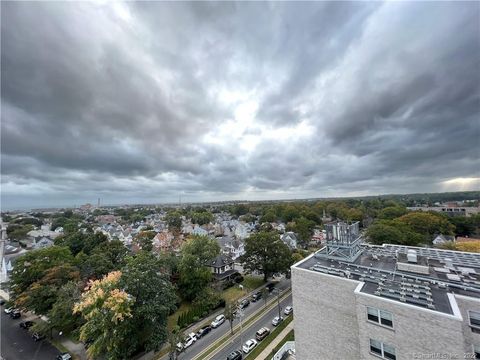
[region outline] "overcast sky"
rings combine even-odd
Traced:
[[[161,202],[176,201],[202,201],[234,199],[272,199],[480,189],[480,3],[401,2],[324,2],[174,3],[156,2],[100,3],[78,2],[1,2],[1,195],[3,208],[77,205],[102,199],[103,203]]]

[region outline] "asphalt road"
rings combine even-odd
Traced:
[[[32,339],[29,331],[19,327],[20,322],[25,320],[21,318],[17,319],[13,319],[8,315],[4,313],[4,306],[2,306],[0,319],[1,325],[1,331],[0,352],[3,358],[7,360],[53,360],[61,353],[47,341],[43,340],[36,342]]]
[[[211,358],[214,360],[225,360],[230,353],[235,350],[240,350],[245,342],[250,339],[255,339],[255,334],[260,328],[264,327],[268,327],[272,332],[275,327],[274,327],[271,322],[274,317],[278,315],[278,307],[275,307],[266,314],[256,321],[253,325],[248,327],[248,329],[244,329],[243,334],[244,335],[237,338],[227,346],[218,353]],[[287,317],[282,313],[286,306],[292,305],[292,298],[290,294],[287,298],[280,302],[282,317],[285,318]]]
[[[223,335],[228,332],[230,332],[230,325],[228,321],[225,321],[224,323],[197,341],[178,356],[178,360],[190,360]],[[249,339],[254,338],[255,332],[263,326],[267,326],[272,329],[271,321],[278,313],[277,306],[275,309],[271,311],[263,317],[255,322],[248,330],[244,329],[244,342]],[[264,307],[266,305],[263,298],[256,302],[251,302],[249,306],[244,311],[244,315],[243,319],[247,319],[251,314]],[[228,346],[214,357],[214,359],[226,359],[227,355],[233,350],[241,348],[241,339],[240,338],[235,341],[235,343]],[[276,289],[284,290],[290,287],[290,280],[286,280],[284,279],[277,284]],[[292,304],[291,295],[284,301],[280,303],[282,310],[287,306]],[[233,326],[237,325],[240,321],[236,319],[233,324]],[[272,292],[268,299],[270,299],[276,296]]]

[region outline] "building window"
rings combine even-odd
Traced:
[[[396,355],[395,348],[380,341],[370,339],[370,352],[375,355],[385,359],[396,360]]]
[[[367,318],[369,321],[377,323],[388,327],[393,328],[393,316],[390,312],[378,309],[371,307],[367,307]]]
[[[473,332],[480,333],[480,312],[474,311],[468,311],[469,319],[469,323],[471,327]]]
[[[474,345],[474,353],[475,359],[480,359],[480,345]]]

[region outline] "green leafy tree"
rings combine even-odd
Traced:
[[[138,343],[131,346],[134,347],[140,347],[147,351],[153,350],[158,351],[162,345],[167,339],[167,319],[170,313],[176,309],[177,298],[173,287],[169,280],[168,274],[161,272],[161,262],[151,253],[141,252],[134,257],[129,259],[122,272],[122,276],[119,284],[121,288],[136,299],[131,312],[132,316],[128,321],[132,329],[132,338]]]
[[[295,221],[295,223],[293,227],[293,231],[298,235],[299,245],[303,247],[307,247],[310,241],[313,234],[313,230],[316,225],[313,221],[309,220],[304,217],[301,217]]]
[[[277,219],[275,214],[273,210],[268,210],[260,219],[260,223],[271,223],[276,221]]]
[[[156,234],[155,231],[147,230],[149,231],[142,231],[138,233],[134,240],[143,251],[148,251],[146,252],[152,251],[153,247],[153,240]]]
[[[433,235],[440,233],[447,235],[453,235],[455,230],[455,226],[449,222],[445,216],[441,214],[430,212],[411,212],[405,215],[404,215],[396,220],[400,223],[406,224],[414,231],[418,233],[423,235],[427,241],[431,242],[433,239]]]
[[[179,352],[176,345],[182,341],[182,334],[180,331],[180,327],[176,326],[173,330],[169,331],[168,335],[169,353],[169,360],[177,360]]]
[[[402,206],[391,206],[383,209],[379,212],[378,217],[378,218],[383,219],[393,220],[394,219],[400,217],[404,215],[408,212],[406,208]]]
[[[178,267],[180,278],[178,283],[180,292],[183,298],[190,301],[194,299],[209,283],[212,277],[211,269],[206,265],[219,254],[220,248],[216,241],[204,236],[193,236],[182,246],[181,253],[181,258]]]
[[[173,232],[180,232],[182,227],[182,219],[181,215],[178,211],[174,211],[168,213],[165,218],[167,225],[169,230]]]
[[[267,281],[268,278],[275,273],[288,273],[289,268],[292,264],[292,259],[290,250],[279,238],[277,234],[272,232],[259,232],[246,239],[245,246],[245,254],[241,257],[241,261],[246,269],[250,271],[258,271],[264,274],[264,281]]]
[[[68,334],[80,328],[83,324],[83,320],[79,314],[72,314],[72,310],[76,302],[80,301],[81,291],[83,287],[83,282],[70,281],[60,288],[57,295],[56,300],[48,314],[51,326],[59,331]]]
[[[393,221],[377,221],[369,227],[366,232],[367,237],[371,243],[379,245],[386,244],[395,244],[415,246],[421,245],[425,240],[422,234],[417,233],[411,229],[408,225]]]

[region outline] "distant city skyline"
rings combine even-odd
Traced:
[[[480,75],[478,71],[480,11],[479,2],[43,2],[1,2],[1,209],[73,206],[102,199],[102,203],[118,204],[178,202],[179,194],[188,202],[235,200],[264,200],[480,190]]]

